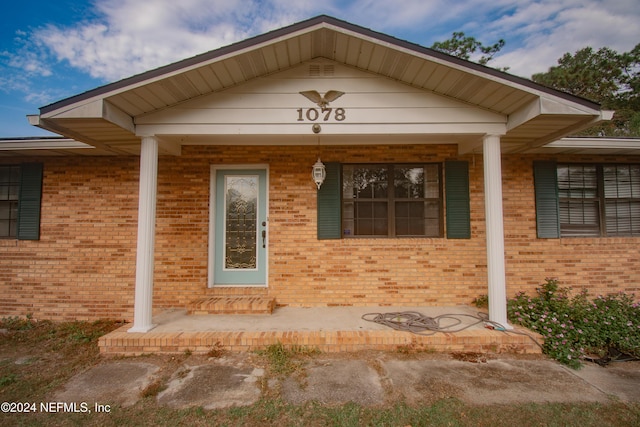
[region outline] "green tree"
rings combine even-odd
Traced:
[[[492,45],[486,46],[481,42],[470,36],[466,36],[464,32],[453,32],[452,38],[443,42],[435,42],[431,48],[465,60],[470,60],[472,56],[478,53],[483,54],[476,62],[482,65],[486,65],[502,48],[505,44],[505,40],[501,39],[496,43]]]
[[[629,52],[619,53],[605,46],[596,51],[590,47],[583,48],[573,54],[567,53],[558,60],[558,65],[552,67],[546,72],[532,75],[532,80],[543,85],[589,99],[599,103],[605,109],[616,110],[612,121],[586,130],[582,133],[588,135],[615,136],[640,136],[640,43]]]
[[[616,111],[613,119],[581,132],[583,135],[640,137],[640,43],[629,52],[619,53],[612,49],[604,47],[596,51],[590,47],[583,48],[573,54],[567,53],[560,58],[557,66],[550,67],[547,72],[534,74],[531,79],[540,84],[585,98],[601,104],[602,108]],[[434,43],[431,48],[465,60],[473,60],[485,66],[506,45],[503,39],[492,45],[486,45],[463,32],[454,32],[449,40]],[[507,71],[508,67],[499,70]]]

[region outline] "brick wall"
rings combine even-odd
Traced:
[[[553,157],[515,156],[503,156],[503,191],[504,199],[506,264],[508,291],[507,295],[511,296],[520,290],[527,290],[532,293],[537,285],[543,282],[546,277],[558,278],[563,286],[570,286],[577,292],[586,287],[591,295],[606,294],[622,291],[635,294],[640,298],[640,238],[581,238],[537,239],[536,234],[534,189],[532,184],[533,160],[555,160],[559,162],[586,163],[619,163],[640,162],[640,156],[600,156],[557,156]]]
[[[35,318],[44,317],[59,320],[105,318],[121,318],[130,312],[133,301],[135,266],[135,247],[137,227],[138,173],[138,158],[123,158],[65,158],[29,159],[24,161],[44,161],[41,227],[41,241],[0,240],[0,316],[34,314]]]
[[[368,239],[316,240],[316,189],[309,172],[319,153],[325,162],[440,162],[458,157],[455,145],[384,145],[370,147],[356,146],[309,147],[211,146],[184,146],[182,157],[161,157],[159,162],[154,305],[156,312],[168,307],[183,307],[189,301],[207,294],[269,294],[281,305],[442,305],[465,304],[487,292],[482,155],[465,156],[470,163],[472,238],[467,240],[429,239]],[[133,318],[139,158],[135,157],[108,158],[88,157],[43,158],[44,165],[41,241],[0,240],[0,316],[32,314],[36,317],[58,319]],[[503,156],[506,264],[508,297],[521,290],[532,292],[547,277],[558,277],[562,283],[577,288],[588,287],[593,294],[617,291],[637,292],[640,281],[640,238],[595,239],[536,239],[532,162],[540,156]],[[269,163],[269,288],[234,288],[207,290],[210,164]],[[587,157],[571,161],[600,161],[604,159]],[[606,158],[610,161],[630,161],[626,158]]]

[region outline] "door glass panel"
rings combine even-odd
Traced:
[[[257,236],[258,194],[259,190],[258,183],[258,176],[242,176],[226,175],[225,180],[225,248],[224,268],[228,270],[257,269]]]

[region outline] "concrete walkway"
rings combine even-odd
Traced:
[[[92,404],[130,406],[138,402],[151,386],[163,390],[155,396],[158,405],[175,408],[198,407],[210,409],[254,404],[262,395],[277,396],[294,405],[312,401],[327,405],[340,405],[351,401],[369,407],[404,401],[411,405],[429,404],[445,398],[456,398],[473,405],[514,404],[529,402],[640,402],[640,362],[613,363],[606,367],[588,363],[582,370],[575,371],[540,356],[493,356],[477,354],[419,354],[405,355],[387,352],[367,352],[352,354],[322,354],[303,358],[295,371],[289,375],[270,374],[266,360],[253,353],[236,353],[224,352],[217,357],[191,355],[114,359],[105,359],[101,364],[76,376],[51,397],[57,401],[84,401]]]
[[[125,329],[110,333],[112,345],[125,345],[126,339],[145,343],[153,348],[154,342],[164,342],[173,354],[156,353],[137,358],[105,358],[101,364],[76,376],[51,398],[60,401],[87,401],[91,403],[132,406],[152,390],[163,390],[154,394],[158,405],[179,408],[197,406],[209,409],[253,404],[262,396],[279,397],[293,405],[313,401],[328,405],[338,405],[353,402],[370,407],[403,401],[414,405],[427,404],[446,398],[456,398],[473,405],[510,404],[529,402],[640,402],[640,362],[613,363],[605,368],[591,363],[576,372],[538,354],[496,354],[489,351],[472,353],[467,350],[469,343],[481,339],[483,349],[500,339],[514,335],[487,330],[481,321],[462,315],[454,329],[470,326],[462,332],[437,333],[432,337],[422,337],[363,320],[364,313],[418,311],[431,318],[446,314],[477,315],[475,308],[467,307],[389,307],[279,308],[271,315],[219,315],[187,316],[184,310],[171,310],[153,319],[159,325],[147,334],[127,333]],[[293,374],[282,376],[270,372],[267,360],[253,352],[249,342],[245,351],[233,352],[233,345],[249,336],[261,345],[274,344],[264,340],[273,338],[286,345],[306,345],[301,339],[316,336],[324,340],[360,337],[375,345],[364,351],[329,353],[324,350],[321,354],[302,358]],[[383,352],[371,337],[392,343],[391,350]],[[427,351],[436,348],[436,340],[442,340],[445,351],[438,353]],[[205,337],[209,340],[199,353],[192,345],[196,342],[203,344]],[[424,347],[411,346],[423,338],[429,338]],[[443,319],[442,327],[458,320]],[[176,340],[185,340],[182,347],[175,344]],[[452,343],[462,350],[451,350]],[[530,343],[529,337],[518,337]]]

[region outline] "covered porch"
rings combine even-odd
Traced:
[[[270,314],[224,314],[188,315],[186,309],[172,309],[155,316],[152,322],[157,326],[149,332],[129,332],[130,324],[100,338],[99,343],[100,353],[107,355],[137,355],[145,353],[183,353],[206,354],[211,351],[220,349],[237,352],[255,351],[279,343],[285,346],[296,346],[328,352],[351,352],[367,350],[378,350],[408,352],[467,352],[537,354],[541,353],[542,338],[538,335],[518,327],[503,331],[488,328],[475,307],[467,306],[437,307],[349,307],[278,307]],[[373,319],[375,313],[395,313],[416,312],[431,318],[442,316],[439,323],[445,332],[435,332],[425,331],[423,335],[395,329],[362,318]]]
[[[140,156],[137,232],[133,286],[133,323],[100,339],[102,353],[126,354],[193,351],[205,353],[215,346],[246,351],[278,342],[316,347],[323,351],[387,349],[409,346],[446,351],[539,351],[529,337],[486,329],[482,323],[459,332],[423,336],[392,330],[362,320],[359,307],[327,307],[330,297],[342,298],[339,304],[370,305],[365,312],[380,312],[383,304],[398,305],[405,302],[446,305],[489,293],[489,319],[511,329],[507,322],[502,156],[508,153],[533,153],[550,142],[611,116],[594,103],[540,87],[527,80],[454,58],[328,17],[322,16],[90,91],[42,108],[39,115],[30,117],[33,124],[90,145],[93,156]],[[437,164],[438,176],[438,231],[435,236],[395,238],[355,238],[341,229],[338,237],[323,240],[314,225],[327,216],[320,211],[309,169],[318,157],[335,164]],[[187,315],[182,309],[161,313],[160,309],[183,304],[195,294],[206,295],[231,282],[211,278],[216,269],[217,243],[221,241],[215,208],[225,204],[217,189],[218,171],[231,167],[235,170],[259,168],[267,183],[263,197],[269,217],[258,219],[257,240],[264,251],[263,280],[242,282],[252,291],[257,283],[283,306],[271,314],[233,315]],[[456,188],[466,204],[465,209],[452,209],[456,190],[444,188],[455,161],[472,165],[464,168],[465,181]],[[455,236],[446,222],[457,217],[465,221],[466,232]],[[448,307],[413,307],[428,316],[449,311]],[[356,310],[347,321],[328,328],[328,319],[343,318],[341,311]],[[307,93],[325,94],[311,104]],[[354,277],[363,282],[353,291]],[[389,311],[405,311],[406,307],[395,307]],[[341,215],[340,200],[334,211]],[[339,194],[340,178],[334,182]],[[302,298],[314,294],[313,302]]]

